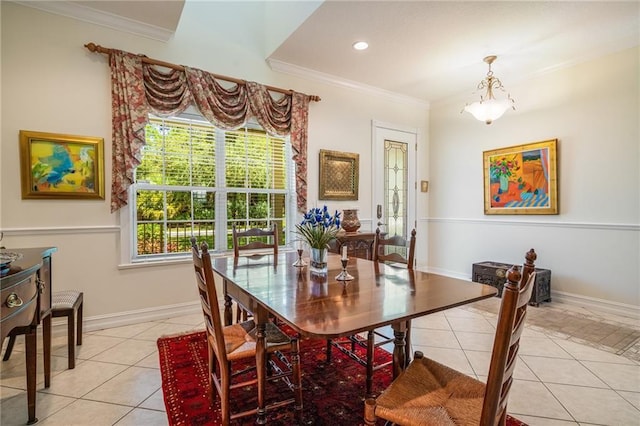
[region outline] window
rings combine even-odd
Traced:
[[[130,193],[130,206],[136,210],[131,216],[132,242],[132,259],[141,260],[190,252],[190,238],[192,234],[200,241],[207,241],[212,250],[220,252],[232,249],[231,229],[234,223],[239,230],[256,227],[266,228],[277,222],[280,233],[279,245],[288,242],[288,217],[295,221],[295,192],[293,176],[294,165],[288,138],[271,137],[258,126],[248,125],[244,128],[231,131],[220,130],[202,119],[175,117],[164,119],[151,117],[146,129],[146,144],[142,152],[142,162],[136,170],[135,182]]]

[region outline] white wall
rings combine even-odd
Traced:
[[[371,120],[378,120],[418,129],[424,135],[428,134],[428,113],[426,109],[330,85],[311,82],[271,71],[264,60],[264,35],[260,30],[264,20],[261,10],[253,10],[249,3],[234,3],[243,13],[224,15],[233,4],[228,2],[187,2],[180,25],[173,39],[164,43],[55,15],[11,3],[1,2],[2,57],[2,112],[0,182],[1,197],[0,228],[5,231],[4,245],[11,247],[58,246],[53,262],[54,285],[56,290],[75,288],[84,292],[85,316],[106,322],[113,318],[151,315],[157,307],[184,309],[198,304],[192,269],[188,263],[125,269],[119,267],[119,215],[109,213],[111,169],[111,105],[108,59],[103,55],[91,53],[82,46],[89,42],[137,53],[169,62],[184,64],[220,74],[256,81],[320,96],[323,101],[310,105],[309,148],[309,203],[313,204],[318,198],[318,153],[321,148],[360,153],[360,199],[356,202],[327,202],[331,209],[359,208],[361,220],[369,225],[371,217],[371,153]],[[103,137],[105,141],[105,175],[107,197],[105,201],[41,200],[22,200],[20,193],[19,145],[18,136],[20,130],[28,130]],[[426,145],[422,144],[418,155],[426,157]],[[243,31],[242,25],[250,27],[252,31]],[[231,42],[229,37],[237,37],[238,42]],[[217,17],[213,23],[206,15]]]
[[[503,84],[515,99],[517,111],[511,111],[489,126],[459,112],[466,98],[432,105],[430,128],[430,210],[425,220],[429,225],[429,244],[428,265],[431,270],[470,277],[473,262],[492,260],[510,263],[522,263],[525,252],[533,246],[538,254],[537,266],[552,269],[552,291],[602,300],[623,304],[619,307],[638,310],[640,303],[640,203],[639,64],[640,50],[635,48],[531,79],[520,85]],[[553,138],[558,138],[559,215],[543,216],[485,216],[483,212],[483,151]]]

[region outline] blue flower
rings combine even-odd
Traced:
[[[322,209],[318,208],[313,208],[303,215],[303,219],[300,224],[296,225],[297,231],[303,240],[307,242],[310,247],[315,248],[326,248],[329,242],[334,239],[340,228],[340,213],[336,210],[333,215],[330,214],[326,205]]]

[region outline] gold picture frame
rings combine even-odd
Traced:
[[[359,171],[359,154],[325,150],[320,150],[319,178],[319,199],[324,200],[358,200]]]
[[[488,215],[511,214],[521,215],[548,214],[558,214],[557,161],[557,139],[525,144],[483,152],[484,194],[484,212]]]
[[[104,199],[104,138],[49,133],[20,130],[20,151],[22,199]]]

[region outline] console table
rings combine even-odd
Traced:
[[[36,405],[36,396],[37,344],[36,337],[37,327],[42,321],[43,327],[43,349],[45,380],[45,388],[50,386],[51,353],[51,254],[58,250],[54,246],[45,248],[35,248],[4,250],[23,254],[21,258],[13,262],[7,274],[0,278],[1,319],[0,324],[0,345],[8,335],[25,334],[28,425],[38,421],[35,415]]]
[[[347,233],[342,231],[337,234],[336,239],[331,241],[329,244],[329,251],[335,253],[341,254],[342,247],[346,245],[348,256],[355,257],[372,260],[373,256],[373,246],[375,238],[375,232],[359,232]]]
[[[506,273],[513,265],[489,261],[472,264],[472,281],[490,285],[498,289],[498,297],[501,297],[503,287],[506,281]],[[534,306],[539,306],[540,302],[551,302],[551,291],[550,289],[551,271],[547,269],[535,268],[536,276],[534,286],[531,297],[528,304]]]

